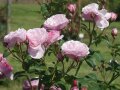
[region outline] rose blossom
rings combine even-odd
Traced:
[[[60,31],[57,31],[53,30],[49,32],[48,33],[48,38],[46,42],[46,43],[48,46],[57,41],[63,38],[63,35],[60,35]]]
[[[76,9],[76,4],[68,4],[67,8],[70,12],[74,13]]]
[[[65,16],[64,14],[58,14],[54,15],[47,19],[44,23],[44,27],[49,30],[59,30],[64,28],[65,27],[66,27],[69,22],[69,21]]]
[[[9,65],[6,59],[6,57],[5,59],[1,53],[0,56],[0,77],[3,78],[5,76],[11,79],[12,80],[13,80],[13,76],[12,72],[13,68]]]
[[[11,32],[4,37],[4,43],[8,44],[7,45],[7,47],[11,48],[12,47],[16,44],[18,44],[24,42],[26,39],[26,30],[22,28],[20,30],[20,27],[17,31]]]
[[[59,87],[54,86],[56,85],[52,85],[49,90],[63,90]]]
[[[87,56],[89,53],[89,49],[86,44],[82,43],[78,41],[71,40],[69,41],[68,41],[64,43],[63,44],[61,47],[63,53],[69,57],[73,59],[77,59]]]
[[[36,90],[38,89],[38,85],[39,81],[37,78],[36,80],[32,80],[31,79],[30,84],[28,80],[24,81],[23,88],[23,90]],[[44,90],[44,85],[42,84],[41,83],[40,90]],[[31,82],[31,87],[30,85]],[[31,88],[32,85],[32,89]]]
[[[35,29],[31,29],[27,31],[27,38],[29,43],[28,52],[32,58],[38,59],[42,58],[45,52],[45,49],[44,44],[47,40],[48,36],[48,33],[45,28],[33,28]]]
[[[95,22],[97,26],[97,27],[102,29],[108,27],[109,25],[109,23],[106,18],[104,14],[101,10],[98,10],[99,6],[97,5],[99,4],[93,3],[91,4],[90,4],[82,8],[82,15],[85,20],[94,21],[95,21]]]

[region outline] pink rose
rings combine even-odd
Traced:
[[[0,77],[3,78],[5,76],[11,79],[12,80],[13,80],[13,76],[12,72],[13,68],[10,66],[5,58],[4,59],[2,54],[0,54]]]
[[[41,44],[35,47],[29,46],[28,48],[28,52],[31,57],[35,59],[39,59],[43,57],[45,52],[45,50],[44,46],[42,46]]]
[[[76,9],[76,4],[68,4],[67,9],[72,13],[74,13]]]
[[[106,18],[103,12],[103,9],[102,11],[97,9],[99,8],[98,4],[94,3],[93,3],[91,4],[90,4],[82,8],[82,15],[85,20],[94,21],[95,21],[95,22],[97,26],[97,27],[102,29],[108,27],[109,25],[109,23]]]
[[[63,35],[60,35],[60,31],[57,31],[53,30],[49,32],[48,33],[48,38],[46,43],[47,45],[48,46],[57,41],[63,38]]]
[[[48,31],[47,33],[46,29],[42,28],[33,28],[35,29],[31,29],[27,31],[27,38],[29,43],[28,52],[32,58],[38,59],[42,58],[45,52],[44,43],[47,41],[48,37]]]
[[[29,45],[35,47],[41,44],[42,44],[47,41],[48,35],[48,34],[45,28],[35,28],[33,29],[29,29],[27,32],[27,38],[29,42]]]
[[[69,41],[68,41],[64,43],[63,44],[61,47],[63,53],[69,57],[73,59],[77,59],[85,57],[89,54],[89,49],[86,44],[82,43],[78,41],[71,40]]]
[[[32,80],[31,79],[30,84],[28,80],[24,81],[23,88],[23,90],[39,90],[38,89],[39,80],[37,78],[36,80]],[[44,90],[44,86],[43,83],[40,87],[40,90]],[[30,85],[31,82],[31,87]],[[31,88],[32,85],[32,89]]]
[[[23,43],[26,39],[26,30],[22,28],[23,29],[18,29],[18,30],[14,32],[10,32],[9,34],[4,37],[4,43],[8,44],[7,45],[7,47],[11,48],[12,47],[16,44]]]
[[[64,14],[57,14],[55,15],[54,15],[47,19],[44,23],[44,27],[48,29],[49,30],[58,30],[62,29],[67,26],[67,25],[69,22],[69,21],[65,16]]]
[[[54,84],[53,86],[51,86],[49,90],[63,90],[59,87],[56,87]]]

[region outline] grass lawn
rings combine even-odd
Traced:
[[[39,5],[31,4],[13,4],[12,7],[11,23],[10,26],[11,26],[11,30],[17,30],[19,28],[23,28],[28,29],[38,27],[40,27],[44,20],[42,18],[39,11],[40,9]],[[20,82],[23,80],[11,81],[7,80],[4,82],[0,81],[0,90],[21,90],[21,86],[22,84],[18,82]],[[109,52],[111,52],[107,49],[107,45],[105,48],[105,43],[103,43],[105,42],[101,43],[100,47],[93,47],[91,48],[96,48],[97,50],[101,50],[104,56],[105,53],[105,58],[106,60],[110,60],[110,56]],[[89,72],[93,72],[91,68],[89,68],[89,66],[84,63],[83,64],[80,70],[79,75],[82,76],[83,76],[89,73]],[[11,65],[14,67],[14,71],[17,71],[21,69],[19,63],[15,61],[13,57],[9,57]],[[120,30],[120,23],[119,22],[115,22],[111,24],[111,25],[106,32],[109,35],[111,35],[110,32],[113,27],[117,27]],[[51,60],[53,60],[54,57],[47,57],[48,64],[51,65],[52,65]],[[117,41],[115,41],[120,43],[120,31],[119,33],[117,37]],[[0,44],[0,52],[4,52],[2,51],[4,50],[2,44]],[[118,83],[119,85],[120,81],[120,77],[119,79],[114,82],[114,83]],[[120,59],[120,57],[116,57],[118,58],[118,60]],[[70,72],[73,73],[74,73],[74,69],[73,71]],[[120,61],[118,61],[119,62],[120,62]]]

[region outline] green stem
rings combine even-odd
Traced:
[[[57,62],[54,67],[54,69],[52,75],[51,82],[54,80],[56,68],[57,68],[58,62]]]
[[[13,56],[14,57],[20,61],[22,63],[24,62],[17,56],[8,48],[9,51]]]
[[[73,68],[74,62],[74,60],[68,68],[65,74],[66,74]]]
[[[64,76],[65,71],[64,62],[62,60],[62,63],[63,69],[62,70]]]
[[[82,61],[80,61],[78,67],[76,71],[75,75],[76,77],[82,64]]]
[[[41,79],[41,75],[39,75],[39,81],[38,86],[38,90],[40,90],[40,89],[41,81],[40,83]]]

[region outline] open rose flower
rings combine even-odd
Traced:
[[[23,88],[23,90],[38,90],[38,86],[39,80],[37,78],[36,80],[32,80],[29,82],[28,80],[24,81]],[[44,90],[44,86],[43,83],[40,87],[40,90]],[[31,82],[31,86],[30,84]],[[32,85],[32,89],[31,87]]]
[[[48,38],[46,43],[47,45],[48,46],[57,41],[63,38],[63,35],[60,35],[60,31],[57,31],[53,30],[49,32],[48,33]]]
[[[78,41],[71,40],[69,41],[68,41],[64,43],[63,44],[61,47],[63,53],[69,57],[76,60],[77,59],[85,57],[89,54],[89,49],[86,44],[82,43]]]
[[[44,23],[44,27],[49,30],[58,30],[62,29],[67,26],[67,25],[69,22],[69,21],[64,14],[57,14],[55,15],[54,15],[47,19]]]
[[[16,32],[11,32],[7,35],[4,37],[4,43],[5,43],[7,47],[11,48],[12,47],[16,44],[23,43],[26,39],[26,30],[22,28],[15,31]]]
[[[94,3],[93,3],[91,4],[90,4],[82,8],[82,15],[85,20],[94,21],[96,23],[97,27],[103,29],[109,26],[109,22],[107,20],[105,16],[105,14],[106,14],[108,13],[103,13],[103,9],[102,11],[97,9],[99,8],[98,4]],[[104,9],[104,11],[105,11],[105,10]]]
[[[0,54],[0,78],[8,77],[9,78],[12,80],[13,80],[13,76],[12,72],[13,68],[9,65],[7,61],[3,56],[4,55]]]
[[[39,59],[43,57],[45,51],[44,44],[47,40],[48,36],[48,33],[45,28],[33,28],[35,29],[31,29],[27,31],[27,38],[29,43],[28,52],[32,58]]]

